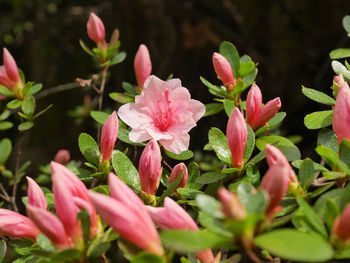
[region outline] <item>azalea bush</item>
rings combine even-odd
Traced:
[[[335,260],[349,261],[350,255],[350,190],[347,184],[350,170],[350,65],[339,60],[350,57],[350,50],[342,48],[330,52],[333,70],[336,74],[328,94],[310,88],[302,87],[303,94],[312,100],[325,105],[329,109],[305,115],[304,123],[307,128],[318,132],[315,150],[319,159],[304,158],[292,137],[282,137],[279,128],[286,115],[281,109],[283,104],[279,98],[268,101],[263,99],[263,93],[255,81],[258,73],[258,65],[247,55],[240,55],[234,44],[224,41],[212,56],[213,68],[219,79],[213,84],[201,76],[202,85],[213,95],[213,102],[205,105],[192,97],[180,80],[171,76],[165,81],[152,74],[151,56],[146,46],[141,44],[134,58],[135,85],[124,81],[120,90],[107,95],[115,102],[115,110],[104,109],[105,89],[111,67],[122,62],[127,56],[121,49],[118,29],[114,30],[109,42],[106,41],[105,29],[102,20],[92,12],[87,23],[87,33],[92,43],[79,42],[83,49],[98,65],[98,73],[87,79],[77,78],[77,83],[96,92],[94,100],[88,99],[71,114],[81,124],[81,115],[87,112],[97,124],[95,134],[81,133],[77,141],[82,156],[81,160],[71,160],[69,149],[60,149],[50,164],[42,164],[40,176],[33,178],[26,172],[30,160],[22,160],[23,137],[53,105],[37,109],[36,98],[43,96],[42,85],[25,79],[25,74],[18,68],[15,60],[7,49],[3,50],[3,66],[0,71],[0,92],[4,107],[0,115],[0,130],[20,131],[15,141],[3,137],[0,142],[0,171],[3,179],[0,183],[1,206],[0,211],[0,262],[126,262],[142,263],[191,262],[212,263],[227,262],[323,262]],[[214,127],[209,130],[207,144],[203,145],[203,151],[192,152],[189,148],[191,129],[200,124],[202,118],[215,118],[220,111],[226,112],[226,132]],[[342,19],[345,30],[350,34],[350,15]],[[20,197],[22,186],[26,191],[26,195]],[[10,155],[14,160],[14,168],[9,163]]]

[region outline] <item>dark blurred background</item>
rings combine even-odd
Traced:
[[[114,28],[120,29],[121,50],[126,51],[128,55],[124,62],[111,68],[110,75],[106,89],[105,106],[113,110],[117,106],[108,96],[109,92],[122,91],[121,81],[136,83],[133,70],[133,59],[139,45],[144,42],[149,48],[153,65],[153,74],[165,79],[170,73],[182,80],[183,86],[189,88],[193,98],[198,99],[205,103],[212,102],[212,98],[198,77],[202,76],[214,83],[220,84],[214,72],[211,59],[213,52],[217,51],[221,42],[226,40],[235,44],[240,54],[249,54],[254,61],[259,63],[257,82],[263,93],[264,102],[278,96],[282,99],[282,110],[288,113],[281,130],[284,135],[301,135],[305,138],[299,145],[302,149],[303,157],[310,155],[315,147],[316,132],[307,131],[303,123],[303,118],[307,113],[324,108],[304,97],[301,92],[301,84],[331,94],[330,88],[333,75],[328,54],[332,49],[350,46],[350,42],[341,24],[343,16],[350,13],[350,1],[338,0],[301,1],[289,0],[272,1],[250,0],[101,0],[70,1],[58,0],[0,0],[0,37],[1,47],[7,47],[16,59],[18,65],[25,73],[28,80],[43,83],[45,90],[58,85],[73,82],[76,77],[87,78],[97,72],[97,68],[90,56],[81,49],[78,40],[82,38],[90,47],[95,44],[87,37],[86,24],[90,12],[95,12],[104,22],[108,39]],[[75,126],[73,118],[67,116],[67,112],[82,103],[86,94],[95,95],[93,90],[78,88],[44,97],[37,102],[40,109],[51,103],[55,106],[38,120],[24,154],[24,159],[33,159],[33,168],[51,160],[58,149],[63,148],[69,149],[74,159],[83,159],[78,150],[77,137],[83,131],[95,136],[96,130],[92,118],[87,119],[79,126]],[[191,131],[191,149],[201,149],[207,141],[207,133],[210,127],[215,126],[225,130],[226,126],[226,117],[224,113],[200,120],[198,127]],[[16,138],[17,132],[15,128],[0,134],[1,138],[5,136]]]

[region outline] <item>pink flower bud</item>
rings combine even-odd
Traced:
[[[156,223],[160,229],[165,230],[173,229],[198,231],[198,227],[190,215],[179,205],[175,201],[168,197],[164,198],[164,207],[156,207],[146,206],[147,209],[152,218]],[[201,260],[202,263],[214,263],[214,257],[212,251],[208,249],[208,250],[203,251],[196,253],[196,257]]]
[[[345,81],[340,88],[340,90],[337,96],[336,101],[333,112],[333,129],[337,136],[338,143],[340,143],[342,139],[346,138],[350,140],[350,90],[348,85]]]
[[[135,56],[134,63],[134,68],[135,74],[139,89],[141,89],[142,90],[144,82],[151,74],[152,69],[152,65],[149,52],[147,47],[143,44],[141,44]]]
[[[267,162],[269,166],[270,167],[274,165],[279,162],[281,162],[288,166],[289,170],[289,178],[290,182],[297,182],[297,179],[288,161],[282,152],[276,147],[272,145],[268,144],[267,144],[265,148]]]
[[[234,76],[232,70],[230,63],[229,63],[225,57],[220,54],[216,52],[215,52],[212,59],[213,61],[214,68],[216,73],[219,77],[225,86],[228,91],[233,91],[235,84]]]
[[[265,175],[262,180],[261,184],[261,188],[267,192],[269,199],[269,203],[265,213],[268,219],[272,219],[273,215],[281,209],[279,205],[282,200],[283,196],[288,192],[289,180],[288,176],[290,171],[288,166],[282,162],[278,162],[270,167]]]
[[[276,99],[271,100],[267,103],[262,108],[260,112],[252,126],[251,126],[253,130],[255,130],[263,126],[273,117],[274,117],[281,107],[281,102],[279,98],[274,98]]]
[[[17,237],[26,238],[35,241],[40,232],[36,225],[28,218],[20,214],[10,210],[0,208],[0,235],[13,237]]]
[[[252,127],[256,121],[260,112],[262,108],[262,96],[261,92],[259,88],[256,84],[253,84],[250,89],[247,96],[246,107],[246,119],[248,124]]]
[[[346,242],[350,240],[350,204],[347,204],[343,211],[341,215],[336,218],[333,225],[333,233],[341,238],[343,242]]]
[[[21,83],[21,81],[16,63],[14,59],[7,49],[5,48],[3,48],[3,57],[4,65],[8,78],[14,83]]]
[[[220,201],[222,211],[226,217],[231,219],[238,220],[244,220],[246,216],[246,211],[245,209],[238,198],[237,195],[223,188],[222,188],[218,190],[218,197]]]
[[[39,186],[32,178],[28,177],[26,177],[28,184],[28,194],[27,192],[29,204],[31,205],[42,209],[45,210],[47,209],[47,202],[45,196],[43,192]]]
[[[149,220],[146,220],[138,215],[133,208],[115,199],[105,195],[90,191],[89,195],[97,210],[102,220],[112,227],[114,231],[120,234],[121,237],[145,250],[161,256],[164,253],[161,244],[159,236],[153,223],[148,224]]]
[[[344,78],[343,77],[342,73],[339,74],[341,75],[335,76],[334,77],[333,85],[332,87],[334,96],[337,97],[338,94],[341,87],[345,82]]]
[[[8,77],[5,73],[4,71],[5,69],[2,65],[0,68],[0,85],[2,85],[6,87],[11,90],[12,89],[14,84],[13,83]]]
[[[101,43],[101,44],[105,44],[105,30],[104,25],[102,21],[98,16],[93,13],[90,13],[89,19],[87,25],[87,31],[89,38],[93,40],[96,44]]]
[[[53,245],[54,246],[59,249],[63,249],[72,247],[72,246],[66,233],[63,225],[59,219],[52,213],[48,211],[29,205],[27,205],[26,208],[28,215],[39,228],[47,238],[49,238]]]
[[[56,154],[54,158],[54,161],[63,165],[66,165],[70,160],[70,152],[68,150],[62,149],[60,150],[59,150]]]
[[[112,153],[113,150],[118,136],[118,118],[116,112],[114,111],[107,119],[103,126],[101,136],[100,151],[101,149],[101,160],[104,161],[110,161]]]
[[[228,121],[226,131],[229,149],[230,149],[232,157],[232,164],[234,168],[239,168],[244,164],[243,156],[247,139],[247,127],[244,119],[241,113],[237,107],[232,112]]]
[[[155,195],[158,188],[161,176],[162,171],[161,164],[161,154],[160,149],[158,144],[155,140],[151,140],[146,146],[143,151],[140,158],[139,165],[139,174],[141,186],[142,191],[148,194]]]
[[[171,183],[175,181],[177,177],[181,175],[182,173],[182,178],[180,182],[177,187],[178,188],[185,188],[186,186],[187,181],[188,177],[188,171],[186,166],[184,163],[180,163],[176,165],[172,170],[169,180]]]
[[[54,197],[56,211],[62,223],[67,234],[71,239],[73,244],[81,234],[81,227],[78,221],[77,214],[78,214],[75,207],[72,194],[70,190],[67,186],[67,181],[59,174],[56,173],[52,175],[52,186]]]

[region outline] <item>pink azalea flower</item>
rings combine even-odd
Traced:
[[[134,142],[143,142],[152,139],[160,142],[166,150],[178,154],[188,149],[190,137],[188,133],[192,128],[196,126],[196,122],[205,114],[205,106],[200,102],[191,98],[188,90],[181,86],[181,82],[178,78],[167,81],[163,81],[152,75],[145,81],[142,94],[135,97],[135,103],[129,103],[124,105],[119,108],[118,114],[122,121],[123,121],[133,129],[129,134],[129,139]]]

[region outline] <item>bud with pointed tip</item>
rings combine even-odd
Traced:
[[[139,165],[139,174],[141,186],[142,191],[147,194],[155,195],[158,188],[161,176],[162,171],[161,162],[161,154],[160,149],[158,144],[155,140],[151,140],[146,146],[143,151],[140,158]]]
[[[333,86],[332,86],[334,97],[337,97],[338,94],[341,86],[345,83],[344,77],[343,76],[341,72],[339,75],[335,76],[334,75]]]
[[[334,222],[333,227],[333,233],[341,238],[343,242],[348,242],[350,239],[350,204],[347,204],[340,216],[337,217]]]
[[[6,209],[0,208],[0,235],[13,237],[17,237],[26,238],[35,241],[40,232],[36,225],[28,218],[16,212]]]
[[[91,191],[89,191],[89,195],[97,210],[102,220],[107,224],[113,228],[113,230],[120,234],[121,237],[145,250],[156,254],[162,256],[164,252],[162,247],[160,239],[153,223],[150,219],[145,219],[135,212],[135,208],[127,202],[122,203],[118,200],[108,196]],[[150,217],[146,212],[145,217]],[[141,203],[141,200],[137,201]]]
[[[298,181],[288,161],[283,153],[276,147],[272,145],[268,144],[267,144],[265,148],[267,162],[269,166],[270,167],[274,165],[279,162],[282,162],[286,164],[289,168],[289,175],[288,177],[291,183],[295,183],[298,182]]]
[[[156,207],[146,206],[147,209],[152,218],[159,227],[160,229],[165,230],[185,230],[198,231],[199,228],[190,215],[179,205],[175,201],[168,197],[164,198],[164,207]],[[203,263],[214,263],[214,257],[212,251],[209,249],[207,250],[196,253],[196,257]]]
[[[281,208],[279,204],[281,203],[283,196],[287,193],[289,184],[289,177],[288,179],[289,171],[289,167],[283,162],[278,162],[270,167],[265,175],[262,180],[261,184],[261,188],[267,192],[269,199],[269,203],[265,212],[266,216],[270,221],[272,219],[274,214],[278,212]]]
[[[112,154],[118,135],[118,118],[116,112],[114,111],[107,119],[104,124],[102,129],[101,138],[100,148],[101,154],[101,160],[102,162],[106,161],[109,162],[111,158]]]
[[[10,53],[6,48],[3,48],[3,59],[4,65],[0,73],[0,84],[3,85],[11,90],[14,90],[18,88],[22,90],[23,86],[22,81],[21,81],[17,65],[14,59]]]
[[[96,44],[100,44],[99,43],[104,45],[106,44],[105,39],[105,29],[104,25],[102,21],[96,14],[92,13],[90,13],[89,19],[87,25],[87,31],[89,38],[93,40]]]
[[[214,70],[221,80],[226,88],[229,92],[233,91],[235,84],[235,82],[233,72],[230,64],[224,56],[223,56],[219,53],[215,52],[213,55],[212,59],[214,67]]]
[[[233,167],[238,168],[242,167],[244,162],[243,157],[246,143],[247,139],[247,128],[246,123],[241,113],[237,107],[232,112],[228,121],[227,126],[226,132],[228,144],[232,157],[232,163]]]
[[[63,165],[66,165],[70,160],[70,153],[69,151],[65,149],[60,149],[62,150],[59,150],[56,154],[54,158],[54,161]]]
[[[178,188],[185,188],[186,186],[187,181],[188,177],[188,171],[186,166],[184,163],[180,163],[176,165],[172,170],[169,180],[171,183],[175,181],[177,177],[181,175],[182,173],[182,178],[177,187]]]
[[[238,198],[237,195],[223,188],[222,188],[218,190],[218,197],[220,201],[222,211],[226,217],[231,219],[238,220],[244,220],[246,216],[246,211],[245,209]]]
[[[144,82],[151,74],[152,69],[152,65],[149,52],[147,46],[143,44],[141,44],[135,56],[134,63],[134,68],[135,74],[139,89],[142,90]]]
[[[342,139],[346,138],[350,140],[350,90],[349,86],[345,81],[341,86],[339,92],[337,96],[336,101],[333,112],[333,120],[332,122],[334,131],[337,136],[338,143],[340,143]]]
[[[53,245],[54,246],[59,249],[64,249],[72,247],[72,243],[69,240],[69,238],[65,231],[64,227],[60,220],[52,213],[34,206],[28,205],[27,204],[26,209],[28,215],[38,227],[40,231],[44,233],[47,238],[49,238]]]
[[[46,210],[47,208],[47,202],[44,194],[40,187],[32,178],[28,177],[26,177],[28,184],[28,191],[27,196],[28,194],[28,201],[30,205]]]

